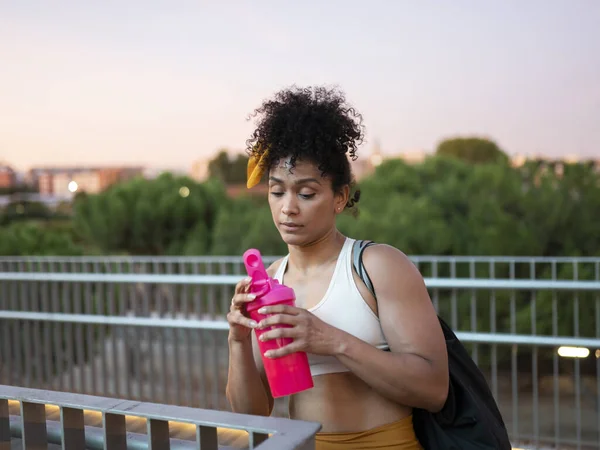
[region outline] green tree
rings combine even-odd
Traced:
[[[211,245],[211,238],[218,210],[227,200],[223,187],[215,180],[200,184],[186,177],[178,177],[166,173],[153,180],[137,179],[116,185],[99,194],[82,196],[74,204],[74,221],[76,229],[86,240],[108,253],[122,253],[146,255],[201,254],[207,252]]]
[[[535,245],[535,229],[529,224],[520,222],[524,213],[522,201],[523,194],[521,177],[507,165],[481,165],[473,166],[457,158],[435,156],[418,165],[412,165],[399,160],[388,161],[378,167],[374,175],[361,183],[361,194],[360,213],[357,221],[347,216],[340,220],[342,230],[358,237],[381,241],[394,245],[411,254],[459,255],[508,254],[537,254],[541,249]]]
[[[487,139],[472,137],[465,138],[461,137],[444,140],[440,142],[436,150],[436,155],[441,155],[455,157],[474,164],[485,163],[507,163],[509,159],[505,152],[502,151],[494,141]]]
[[[247,195],[236,199],[227,207],[220,210],[215,229],[212,253],[216,255],[240,255],[249,248],[258,248],[264,256],[275,256],[287,253],[287,248],[280,236],[272,220],[270,210],[264,201],[257,201]]]
[[[226,150],[221,150],[214,159],[210,161],[208,167],[209,177],[217,178],[226,184],[243,184],[246,182],[247,172],[248,156],[244,154],[239,154],[232,158],[230,158]]]
[[[600,256],[600,236],[597,230],[600,217],[600,175],[590,163],[563,164],[543,164],[533,161],[521,167],[518,171],[527,190],[522,197],[524,219],[536,232],[537,238],[540,242],[541,250],[532,255],[549,256]]]
[[[14,185],[9,187],[0,187],[0,195],[9,195],[21,193],[34,193],[38,191],[35,187],[29,184],[23,183],[18,183]]]
[[[18,222],[0,228],[0,255],[7,256],[56,256],[60,255],[69,256],[77,256],[84,254],[84,248],[75,240],[74,235],[69,226],[62,226],[55,224],[51,226],[47,224],[30,221],[28,222]]]
[[[0,215],[0,225],[6,225],[12,222],[19,221],[42,220],[48,220],[54,216],[53,212],[43,203],[25,200],[18,200],[10,203],[5,207]]]

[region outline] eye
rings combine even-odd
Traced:
[[[270,194],[275,197],[280,197],[284,195],[284,193],[282,192],[271,192]]]
[[[300,197],[306,200],[313,198],[316,195],[313,193],[311,194],[299,194]]]

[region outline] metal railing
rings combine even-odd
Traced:
[[[240,257],[211,258],[104,257],[98,258],[0,258],[0,382],[50,389],[222,410],[229,409],[224,393],[228,366],[227,325],[224,315],[228,309],[234,285],[245,273]],[[600,449],[600,258],[507,258],[415,256],[411,258],[423,274],[436,308],[455,330],[485,374],[498,401],[513,440],[536,447],[543,444]],[[277,402],[275,415],[285,415],[286,407],[284,400]]]
[[[99,449],[106,450],[143,449],[159,450],[167,449],[189,449],[216,450],[226,448],[245,448],[263,450],[309,450],[315,448],[314,437],[321,427],[318,423],[269,417],[253,416],[178,406],[171,406],[76,394],[28,389],[0,385],[0,448],[7,448],[18,439],[22,441],[24,449],[48,448],[48,444],[62,445],[63,450]]]

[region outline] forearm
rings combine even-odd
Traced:
[[[340,331],[339,344],[334,352],[335,356],[356,375],[378,392],[383,396],[404,405],[434,411],[440,410],[444,403],[447,392],[446,379],[442,368],[436,367],[434,363],[414,354],[382,351],[347,333]]]
[[[255,363],[252,350],[252,344],[250,339],[242,342],[230,340],[229,345],[229,363],[228,380],[226,390],[227,397],[234,412],[239,413],[265,416],[269,416],[271,412],[271,408],[268,396]]]

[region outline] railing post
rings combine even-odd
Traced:
[[[199,450],[218,450],[218,440],[217,429],[214,427],[204,426],[198,425],[196,431],[196,439]]]
[[[148,434],[149,450],[170,450],[170,444],[169,425],[168,421],[152,419],[147,419],[147,430]]]
[[[126,439],[126,423],[125,416],[119,414],[103,413],[104,450],[127,450]]]
[[[250,449],[254,449],[264,442],[269,438],[268,434],[252,432],[249,437],[249,447]]]
[[[65,407],[60,408],[60,416],[62,436],[62,450],[76,450],[85,448],[84,412],[80,409]]]
[[[0,450],[10,450],[11,446],[10,419],[9,417],[8,400],[4,399],[0,399]]]
[[[25,402],[27,401],[21,401],[21,412],[22,428],[23,432],[22,436],[23,446],[23,450],[47,450],[48,443],[47,438],[46,416],[44,404]]]

